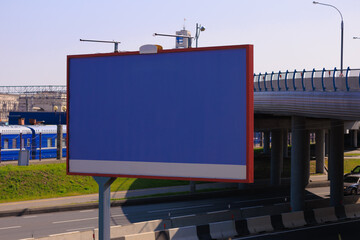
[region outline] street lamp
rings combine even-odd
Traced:
[[[200,35],[201,32],[204,31],[205,31],[205,27],[200,25],[200,24],[197,23],[196,26],[195,40],[196,42],[196,49],[198,46],[198,39]]]
[[[343,17],[340,11],[334,6],[329,4],[317,2],[315,1],[313,1],[313,4],[315,4],[331,7],[337,10],[341,17],[341,74],[343,71],[343,36],[344,28]]]

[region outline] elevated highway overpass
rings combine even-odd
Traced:
[[[254,110],[255,114],[272,114],[290,116],[295,115],[318,118],[333,118],[347,120],[360,120],[360,69],[350,69],[344,70],[342,75],[336,68],[333,70],[306,71],[296,72],[298,71],[281,73],[263,74],[259,73],[254,75]]]
[[[322,70],[283,72],[259,74],[254,74],[254,95],[255,131],[264,131],[264,150],[268,152],[270,143],[270,132],[271,134],[271,184],[276,185],[280,184],[283,158],[286,154],[289,134],[291,131],[291,207],[295,211],[304,209],[305,187],[308,183],[310,172],[310,133],[315,132],[316,136],[316,168],[318,173],[323,173],[324,169],[325,146],[328,150],[331,205],[335,206],[341,205],[343,200],[343,191],[344,131],[351,130],[355,146],[357,146],[357,129],[359,129],[360,111],[360,69],[346,69],[342,71],[336,69],[330,70],[322,69]]]

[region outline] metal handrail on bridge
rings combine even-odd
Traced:
[[[324,68],[321,70],[316,70],[314,69],[310,71],[303,70],[298,72],[296,69],[292,72],[287,71],[283,72],[280,71],[277,73],[272,72],[270,75],[266,72],[262,75],[261,73],[257,74],[254,74],[254,83],[257,83],[258,89],[254,87],[254,91],[275,91],[275,88],[273,86],[273,79],[277,79],[277,91],[281,91],[280,81],[284,79],[285,91],[289,91],[288,83],[288,79],[292,78],[293,87],[293,91],[297,91],[296,80],[299,79],[301,80],[302,91],[307,91],[304,81],[306,74],[311,73],[311,85],[312,91],[316,91],[316,87],[314,83],[314,77],[321,77],[321,87],[322,91],[326,91],[324,79],[325,77],[332,78],[332,89],[327,90],[337,91],[339,89],[336,85],[336,79],[340,78],[345,80],[346,92],[351,90],[349,83],[349,77],[358,77],[358,87],[360,90],[360,69],[351,69],[349,66],[346,70],[340,71],[335,66],[334,70],[327,70]],[[268,88],[266,82],[270,82],[270,88]],[[264,89],[261,88],[261,80],[263,83]],[[316,73],[320,73],[322,76],[316,76]],[[285,77],[283,79],[283,73],[285,73]],[[346,71],[344,76],[343,72]]]

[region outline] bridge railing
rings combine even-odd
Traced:
[[[309,71],[304,70],[295,70],[291,72],[287,71],[272,72],[270,73],[267,72],[263,73],[254,74],[254,91],[260,92],[265,91],[360,91],[360,69],[352,69],[349,67],[342,71],[336,68],[328,70],[325,69],[319,70],[314,69]]]

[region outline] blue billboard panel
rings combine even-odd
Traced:
[[[253,180],[253,156],[252,152],[253,124],[253,80],[252,45],[220,47],[175,50],[164,50],[156,54],[141,55],[137,52],[68,56],[68,173],[101,176],[124,176],[179,179],[248,182]]]

